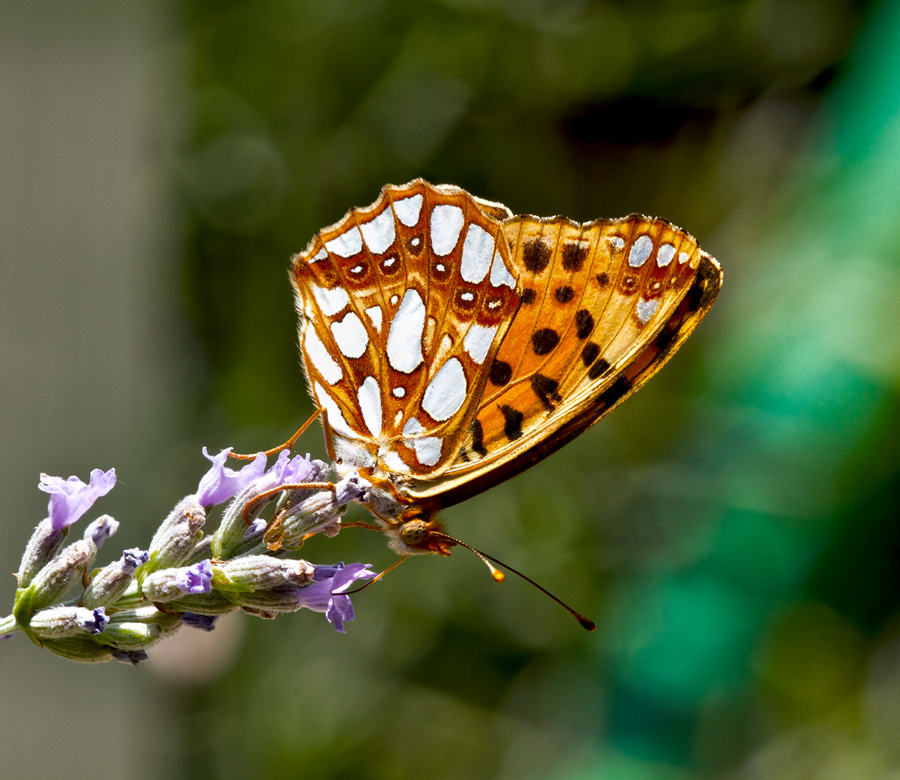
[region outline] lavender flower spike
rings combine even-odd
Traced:
[[[91,473],[89,485],[74,475],[67,479],[41,474],[39,489],[50,494],[48,513],[54,530],[61,530],[71,525],[87,512],[98,498],[110,492],[116,483],[115,468],[105,471],[94,469]]]
[[[314,583],[297,590],[298,603],[303,607],[318,612],[325,612],[326,617],[338,632],[345,633],[344,622],[353,620],[355,615],[350,598],[346,593],[357,580],[366,579],[376,576],[369,564],[354,563],[346,566],[342,563],[332,566],[317,566],[313,577]]]
[[[322,613],[339,633],[355,616],[349,593],[359,582],[376,576],[368,564],[320,566],[287,555],[288,548],[300,546],[308,534],[319,533],[329,537],[339,530],[344,504],[363,498],[370,485],[356,474],[347,475],[335,485],[326,481],[332,468],[326,463],[283,450],[268,466],[264,452],[236,471],[225,466],[230,449],[212,456],[203,450],[211,465],[197,485],[197,491],[181,499],[156,529],[147,550],[134,548],[123,551],[117,560],[91,571],[98,549],[118,530],[118,522],[105,514],[90,523],[81,538],[63,548],[70,526],[115,485],[115,471],[93,470],[88,484],[75,477],[67,479],[42,475],[40,488],[50,495],[49,515],[39,523],[27,545],[18,574],[18,582],[11,615],[0,618],[0,639],[21,632],[37,645],[63,657],[82,662],[101,662],[113,659],[136,665],[147,658],[146,650],[184,626],[211,631],[218,616],[238,610],[267,619],[306,608]],[[265,539],[267,526],[280,533],[281,548]],[[210,534],[205,527],[218,516],[220,526]]]

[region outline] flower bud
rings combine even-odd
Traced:
[[[101,634],[110,621],[102,607],[95,609],[86,609],[82,607],[50,607],[35,614],[31,619],[30,628],[35,635],[45,639],[60,639],[82,633],[86,631],[90,634]]]
[[[184,595],[180,598],[165,603],[169,611],[180,613],[194,613],[198,615],[214,616],[234,612],[238,607],[225,593],[213,589],[210,593],[197,595]]]
[[[56,654],[74,661],[83,662],[105,662],[111,660],[114,656],[113,651],[108,647],[97,643],[85,636],[75,636],[63,639],[44,639],[41,644],[47,649]]]
[[[298,595],[300,588],[289,585],[284,585],[270,590],[234,594],[235,601],[246,611],[264,617],[274,617],[278,614],[297,611],[304,606],[299,600]]]
[[[165,634],[172,633],[181,625],[181,617],[168,611],[163,611],[152,604],[130,609],[120,610],[112,614],[110,618],[110,625],[122,623],[154,623],[159,625]]]
[[[149,572],[181,565],[192,553],[198,541],[198,533],[206,519],[205,511],[200,504],[182,501],[167,518],[155,534],[150,545],[151,560],[149,564]]]
[[[315,492],[295,505],[287,509],[280,515],[282,524],[281,547],[288,549],[300,547],[305,537],[311,533],[324,532],[331,537],[339,528],[339,520],[343,511],[336,501],[333,492],[323,489]],[[334,533],[328,533],[334,527]]]
[[[92,608],[104,605],[112,605],[124,594],[133,580],[134,573],[138,567],[149,560],[149,552],[136,548],[124,550],[122,559],[114,562],[96,572],[80,600],[85,607]]]
[[[189,556],[182,562],[181,566],[187,566],[198,563],[205,559],[210,559],[215,556],[212,551],[213,543],[213,536],[207,535],[200,539],[196,544]]]
[[[240,593],[269,590],[288,584],[303,585],[311,581],[315,568],[305,561],[291,559],[281,560],[268,555],[248,555],[218,564],[215,568],[215,581],[217,588]]]
[[[163,631],[159,624],[153,623],[119,622],[110,624],[104,633],[104,640],[115,646],[117,649],[134,650],[146,648],[158,642],[163,636]]]
[[[96,554],[96,547],[92,539],[82,539],[63,549],[61,553],[49,563],[36,575],[28,589],[17,594],[16,601],[17,618],[21,623],[20,610],[26,609],[23,602],[27,601],[27,609],[32,612],[50,605],[68,592],[74,584],[82,578],[85,570]]]
[[[56,529],[50,518],[46,518],[37,525],[27,545],[17,573],[18,585],[22,589],[27,588],[37,573],[58,553],[68,532],[68,528]]]
[[[84,538],[92,538],[98,550],[105,540],[116,533],[119,527],[119,523],[115,519],[108,515],[102,515],[89,524],[84,533]]]
[[[164,602],[171,601],[186,594],[206,594],[210,592],[213,572],[208,559],[190,566],[181,568],[169,568],[155,572],[143,580],[142,587],[145,596],[152,602]]]

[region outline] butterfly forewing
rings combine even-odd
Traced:
[[[634,215],[621,220],[596,222],[583,225],[559,218],[514,217],[503,226],[511,248],[513,266],[519,279],[522,302],[488,372],[489,379],[475,417],[455,463],[438,481],[409,485],[409,492],[420,499],[435,497],[446,507],[489,487],[539,461],[594,423],[649,379],[696,326],[711,305],[722,281],[718,263],[700,250],[692,237],[665,221]]]
[[[300,316],[300,343],[312,395],[325,412],[338,453],[347,454],[346,441],[353,443],[351,460],[383,476],[409,475],[426,481],[450,466],[471,426],[495,353],[520,303],[508,245],[499,220],[510,216],[504,206],[476,199],[456,188],[416,181],[400,187],[385,187],[380,199],[369,208],[351,211],[342,221],[319,232],[305,252],[293,258],[292,273]]]

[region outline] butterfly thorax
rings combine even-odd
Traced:
[[[383,444],[377,448],[358,441],[351,442],[335,437],[337,459],[335,466],[339,478],[355,472],[371,484],[360,503],[371,512],[388,539],[389,546],[399,555],[430,554],[450,555],[449,549],[456,544],[444,536],[443,526],[434,516],[438,508],[437,502],[412,499],[407,493],[404,478],[389,469],[380,456],[389,448]]]

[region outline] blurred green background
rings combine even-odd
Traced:
[[[592,635],[522,581],[495,585],[474,556],[413,560],[356,599],[357,618],[344,637],[308,611],[269,622],[238,615],[209,635],[183,631],[140,668],[75,666],[17,638],[0,646],[0,754],[4,776],[71,778],[533,778],[637,780],[900,777],[900,438],[900,3],[838,0],[630,2],[575,0],[405,0],[137,3],[0,2],[0,417],[3,449],[1,567],[12,572],[47,499],[35,489],[40,471],[63,475],[116,466],[121,483],[98,507],[123,523],[104,553],[147,542],[156,523],[204,472],[201,445],[254,450],[283,440],[311,412],[297,356],[287,261],[319,228],[376,199],[381,185],[419,177],[456,184],[519,212],[587,219],[643,211],[683,224],[724,265],[725,287],[709,318],[661,374],[608,420],[524,475],[446,513],[449,531],[518,567],[599,622]],[[367,561],[380,568],[394,560],[378,535],[351,531],[305,548],[312,561]],[[300,446],[322,456],[321,434],[310,430]]]

